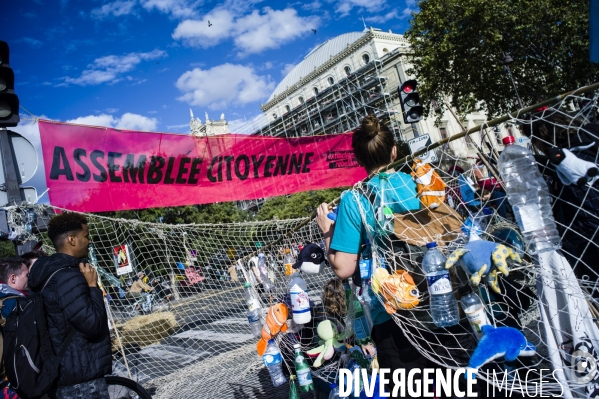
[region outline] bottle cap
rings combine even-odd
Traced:
[[[268,342],[268,344],[274,344],[275,343],[274,339],[270,339]]]
[[[247,282],[244,284],[244,288],[248,288],[251,287],[251,283]]]
[[[264,253],[260,252],[258,255],[258,257],[264,257],[265,256]]]
[[[285,251],[285,253],[290,253],[290,249],[288,248],[286,248]]]
[[[514,136],[509,135],[511,136],[506,136],[506,137],[502,139],[503,144],[505,145],[509,145],[515,143],[515,139]]]
[[[430,249],[430,248],[434,248],[437,247],[437,243],[435,242],[429,242],[431,243],[427,243],[426,246],[426,247]]]
[[[472,288],[467,284],[459,288],[458,292],[460,296],[465,296],[473,292]]]
[[[297,344],[294,344],[293,347],[294,349],[298,349],[302,347],[301,346],[298,342]]]

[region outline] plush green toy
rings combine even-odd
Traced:
[[[337,340],[337,335],[336,329],[330,320],[324,320],[318,324],[317,331],[318,336],[321,338],[321,345],[305,353],[312,358],[317,357],[313,364],[313,367],[317,368],[321,366],[324,360],[328,360],[333,357],[335,349],[344,346],[344,343]]]
[[[449,256],[446,262],[446,268],[449,269],[461,259],[461,264],[468,275],[473,286],[479,286],[482,276],[487,276],[488,284],[495,292],[500,294],[501,292],[497,282],[497,272],[498,270],[506,276],[509,274],[507,259],[508,257],[516,262],[521,262],[521,258],[516,251],[501,244],[484,240],[475,240],[470,242],[463,247],[456,250]]]

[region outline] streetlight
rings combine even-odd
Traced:
[[[516,87],[509,65],[510,64],[514,61],[510,55],[506,53],[502,53],[504,54],[503,65],[504,63],[503,71],[507,73],[510,78],[517,97],[518,102],[520,106],[520,109],[524,108]]]

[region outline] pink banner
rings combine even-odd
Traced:
[[[366,173],[356,162],[351,146],[351,133],[299,138],[279,138],[233,134],[198,138],[188,135],[131,131],[69,124],[40,120],[39,125],[47,183],[51,205],[84,212],[95,212],[164,207],[264,198],[311,190],[349,186],[366,177]]]

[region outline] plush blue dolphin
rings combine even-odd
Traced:
[[[483,335],[469,361],[469,368],[477,370],[485,364],[499,357],[504,356],[506,361],[513,361],[519,356],[533,356],[536,352],[536,347],[532,344],[528,342],[522,332],[515,328],[509,327],[502,327],[496,328],[491,325],[482,326]]]

